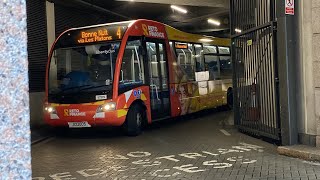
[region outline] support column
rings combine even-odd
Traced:
[[[312,33],[313,31],[312,38],[312,43],[313,63],[313,74],[315,97],[315,113],[316,111],[315,127],[317,127],[316,146],[320,148],[320,69],[320,40],[320,26],[319,22],[320,16],[320,2],[318,1],[312,1]]]
[[[55,4],[50,2],[46,1],[46,12],[47,26],[47,30],[48,48],[48,55],[52,46],[54,42],[56,37],[55,28]]]
[[[9,0],[5,1],[0,1],[0,23],[1,25],[0,32],[0,97],[1,101],[0,106],[0,175],[1,179],[31,179],[31,164],[30,143],[29,108],[28,79],[27,43],[26,3],[25,0]]]
[[[48,56],[49,54],[52,46],[56,38],[55,27],[55,4],[50,2],[46,1],[46,11],[47,27],[47,31],[48,49]],[[51,66],[50,70],[50,74],[54,74],[57,75],[57,66],[56,61],[52,61],[50,65]],[[52,81],[58,78],[56,77],[52,76],[49,76],[51,81]]]
[[[278,62],[279,76],[280,110],[281,129],[282,143],[284,145],[293,145],[298,143],[297,118],[297,91],[297,79],[300,75],[297,71],[297,65],[299,61],[298,36],[299,31],[298,20],[298,6],[296,6],[295,11],[295,16],[285,15],[285,0],[276,0],[277,22],[277,42]]]

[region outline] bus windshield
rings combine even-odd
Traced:
[[[49,96],[57,96],[67,94],[75,94],[93,92],[101,94],[101,91],[111,91],[114,73],[115,63],[119,50],[120,42],[110,42],[108,43],[98,44],[65,48],[61,48],[55,49],[52,55],[49,72]]]

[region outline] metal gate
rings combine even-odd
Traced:
[[[233,66],[234,70],[233,76],[234,82],[234,100],[235,122],[237,126],[240,130],[254,135],[266,137],[275,140],[280,140],[280,122],[279,113],[278,82],[276,36],[275,5],[275,0],[230,0],[231,14],[232,53]]]

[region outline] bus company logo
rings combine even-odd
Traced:
[[[149,36],[159,38],[165,38],[165,36],[163,32],[159,32],[158,28],[155,26],[151,26],[144,24],[142,24],[143,33],[145,36]]]
[[[140,98],[142,93],[141,89],[137,90],[134,90],[133,93],[134,97],[138,98],[139,99]]]
[[[80,112],[80,110],[78,109],[64,109],[64,116],[71,116],[75,117],[82,116],[86,116],[86,113],[84,112]]]

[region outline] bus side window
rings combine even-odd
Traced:
[[[140,51],[141,44],[140,40],[135,40],[131,41],[128,41],[125,49],[122,61],[122,65],[120,73],[120,82],[119,84],[120,88],[123,88],[132,86],[141,85],[145,83],[144,74],[144,69],[143,56],[139,53]]]
[[[220,69],[219,56],[213,55],[205,55],[205,63],[206,71],[209,71],[209,80],[219,80],[221,79],[220,74]]]
[[[220,66],[221,78],[224,79],[232,79],[232,67],[230,53],[230,48],[228,47],[218,47],[220,60]]]
[[[175,54],[175,53],[173,45],[174,42],[170,41],[169,43],[171,52],[174,56]]]
[[[204,52],[202,48],[202,45],[198,44],[194,44],[195,51],[196,67],[196,72],[198,72],[205,71],[204,58]]]
[[[209,71],[209,80],[219,80],[221,79],[220,68],[220,64],[217,47],[213,45],[204,45],[203,49],[204,51],[205,70],[208,71]]]
[[[195,79],[195,63],[194,52],[192,46],[192,44],[189,44],[176,42],[176,47],[177,63],[180,67],[185,73],[187,77],[188,81],[194,81]]]

